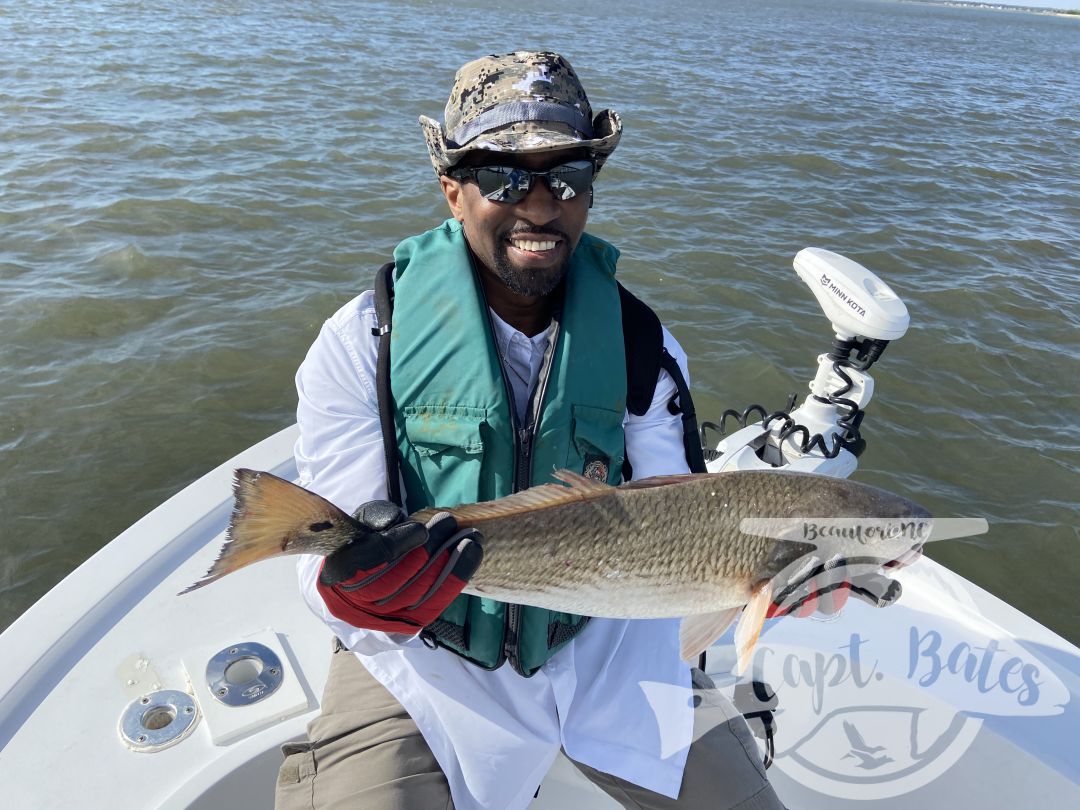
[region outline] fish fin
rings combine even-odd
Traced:
[[[556,471],[552,474],[554,478],[562,482],[579,491],[605,493],[613,488],[605,482],[592,479],[571,470],[563,468]]]
[[[605,483],[592,480],[564,468],[552,474],[559,480],[565,482],[567,486],[552,483],[535,486],[517,493],[494,500],[451,507],[438,507],[423,509],[410,516],[414,520],[425,522],[439,512],[448,512],[463,526],[472,526],[477,523],[493,519],[511,517],[539,509],[580,501],[590,500],[613,493],[616,488]]]
[[[683,474],[675,474],[659,475],[620,484],[619,489],[629,490],[650,488],[675,484],[687,483],[707,478],[730,474],[731,473],[687,473]]]
[[[735,631],[735,644],[737,655],[735,674],[740,676],[745,670],[750,661],[751,655],[758,639],[770,606],[772,602],[772,586],[770,581],[766,581],[754,590]]]
[[[680,653],[683,660],[693,662],[699,655],[719,638],[737,618],[743,607],[738,606],[713,613],[692,615],[684,617],[680,625]]]
[[[320,552],[303,542],[306,537],[311,537],[310,528],[317,524],[320,532],[330,528],[352,532],[357,525],[355,520],[328,501],[314,493],[269,473],[237,468],[234,477],[234,506],[225,542],[216,560],[203,578],[179,593],[186,594],[250,564],[281,555]]]

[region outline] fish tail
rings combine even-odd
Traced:
[[[203,578],[182,591],[180,596],[200,588],[250,564],[282,555],[309,553],[327,554],[348,542],[359,526],[354,519],[320,496],[271,474],[247,469],[237,469],[234,478],[234,505],[225,542],[216,560]]]

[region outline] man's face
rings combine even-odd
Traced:
[[[556,199],[544,179],[536,178],[526,197],[517,203],[495,202],[484,197],[474,181],[466,179],[461,181],[442,176],[442,187],[454,217],[461,222],[467,242],[481,265],[481,270],[493,275],[515,294],[529,298],[546,296],[556,288],[568,271],[570,258],[586,225],[590,194],[586,191],[566,200]],[[491,152],[474,152],[463,166],[502,165],[542,171],[583,157],[578,151],[558,151],[549,153],[516,156]]]

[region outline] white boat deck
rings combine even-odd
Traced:
[[[297,597],[293,560],[284,557],[240,571],[221,583],[178,598],[178,592],[204,574],[219,550],[231,506],[231,470],[241,465],[295,478],[291,453],[295,430],[290,428],[255,446],[179,493],[96,554],[0,636],[0,762],[5,806],[23,808],[269,808],[282,744],[300,736],[316,711],[329,659],[329,634]],[[867,799],[883,807],[998,808],[1080,805],[1080,650],[1017,611],[927,559],[900,573],[906,592],[900,604],[879,612],[855,603],[837,621],[783,620],[769,624],[757,654],[766,678],[779,692],[777,759],[769,775],[788,806],[802,808],[863,807]],[[263,640],[282,656],[286,683],[271,699],[242,708],[223,708],[207,694],[202,677],[211,654],[246,640]],[[133,752],[122,743],[117,725],[128,702],[159,688],[193,692],[204,711],[188,738],[156,753]],[[617,807],[560,759],[542,788],[533,809]],[[732,659],[723,638],[710,654],[709,669],[722,683]]]

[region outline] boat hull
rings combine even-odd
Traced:
[[[329,662],[331,637],[298,596],[293,559],[274,559],[179,599],[175,594],[203,574],[219,549],[231,506],[231,477],[236,466],[264,469],[294,481],[292,427],[249,449],[186,488],[93,556],[0,636],[0,763],[7,806],[24,807],[261,808],[271,806],[281,744],[301,737],[315,714]],[[1080,731],[1080,650],[1004,603],[928,559],[900,573],[906,593],[899,604],[882,611],[851,602],[837,621],[783,620],[767,623],[755,660],[759,674],[780,693],[776,755],[770,777],[785,804],[802,808],[887,807],[955,808],[958,797],[981,808],[1080,804],[1080,766],[1070,754]],[[214,652],[253,639],[273,650],[285,669],[283,687],[268,700],[224,713],[205,686],[206,665]],[[119,726],[124,709],[141,695],[165,688],[195,694],[199,719],[188,737],[153,753],[136,752],[122,741]],[[617,807],[560,757],[544,784],[532,810],[574,807],[597,810]],[[736,685],[729,674],[734,655],[728,636],[710,650],[707,669],[729,695]]]

